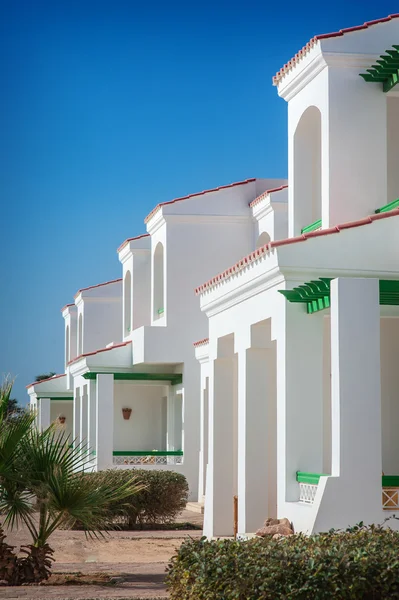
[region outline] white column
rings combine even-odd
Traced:
[[[299,487],[296,481],[296,471],[321,473],[323,461],[323,312],[308,315],[304,304],[285,302],[278,314],[276,326],[277,340],[277,444],[278,508],[279,516],[287,516],[280,513],[285,511],[285,502],[295,502],[299,500]]]
[[[374,279],[359,279],[339,278],[331,282],[331,350],[332,372],[332,474],[358,480],[360,485],[367,485],[368,494],[377,493],[379,505],[381,501],[381,402],[380,379],[380,327],[379,282]]]
[[[269,431],[268,423],[269,419],[268,408],[268,349],[249,349],[238,351],[238,533],[254,533],[269,515],[268,502],[268,477]]]
[[[88,387],[88,442],[91,453],[96,450],[96,380],[89,380]]]
[[[169,386],[167,396],[167,450],[170,451],[176,450],[175,445],[175,430],[174,432],[175,424],[175,391],[173,387]]]
[[[87,449],[88,441],[88,402],[87,385],[84,385],[81,390],[80,415],[80,437],[81,441],[84,446],[85,450]]]
[[[50,417],[50,402],[51,402],[49,398],[40,398],[40,430],[43,431],[47,429],[50,425],[51,422]]]
[[[114,418],[114,383],[113,374],[97,374],[96,414],[96,423],[97,427],[96,436],[96,448],[97,470],[104,470],[113,466],[113,452]]]
[[[361,279],[339,278],[331,282],[331,354],[332,388],[332,477],[327,479],[314,527],[314,531],[325,531],[332,527],[343,528],[363,520],[365,524],[381,523],[383,519],[381,478],[382,474],[381,439],[380,344],[379,281],[374,279]]]
[[[209,398],[208,400],[209,392],[209,377],[206,377],[201,387],[201,409],[200,432],[200,454],[199,477],[199,491],[198,498],[199,502],[202,502],[206,492],[206,473],[208,461],[208,427],[209,415],[208,406]]]
[[[80,432],[80,420],[81,416],[80,407],[81,399],[80,395],[81,393],[80,388],[76,387],[74,392],[73,415],[73,437],[75,446],[79,445],[81,441]]]
[[[205,507],[204,535],[209,537],[218,536],[228,536],[233,534],[234,461],[234,445],[233,441],[234,427],[234,397],[235,393],[234,386],[234,358],[218,358],[210,362],[209,399],[209,461]]]

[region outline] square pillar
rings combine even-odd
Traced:
[[[249,349],[238,351],[238,533],[252,533],[262,526],[265,519],[269,516],[268,499],[268,447],[269,443],[268,426],[269,417],[268,412],[268,386],[267,363],[269,350],[265,349]]]
[[[89,380],[88,385],[88,441],[90,452],[95,452],[96,448],[96,380]]]
[[[381,393],[380,370],[380,326],[379,281],[375,279],[359,279],[339,278],[331,282],[331,351],[332,373],[332,475],[359,480],[359,485],[369,488],[369,494],[374,490],[378,497],[378,504],[381,505],[381,482],[382,468],[381,445]]]
[[[50,398],[40,398],[39,419],[40,424],[39,429],[42,431],[47,430],[51,423],[50,416]]]
[[[80,410],[80,439],[86,451],[88,444],[88,402],[87,385],[84,385],[81,390],[82,394],[81,393]]]
[[[113,464],[113,447],[114,425],[114,383],[113,374],[97,374],[96,405],[96,448],[97,470],[102,470],[112,468]]]
[[[73,406],[73,434],[74,444],[76,448],[81,442],[81,436],[80,438],[81,432],[80,426],[81,414],[80,406],[81,400],[81,392],[79,387],[75,388]]]
[[[235,492],[235,455],[234,432],[235,428],[234,399],[236,394],[235,375],[236,370],[234,357],[218,358],[210,362],[209,397],[209,463],[207,477],[207,487],[205,503],[204,533],[207,537],[222,536],[232,536],[234,527],[233,516],[233,499]]]
[[[308,315],[304,304],[285,302],[278,313],[275,325],[275,335],[277,342],[277,444],[278,508],[279,516],[287,516],[285,502],[297,502],[299,498],[299,487],[295,477],[298,470],[322,474],[323,457],[323,312]]]
[[[332,477],[327,478],[313,531],[324,531],[332,528],[344,528],[362,521],[366,524],[381,523],[385,516],[382,509],[382,456],[380,368],[380,324],[379,283],[377,279],[339,278],[331,281],[331,359],[332,381]]]
[[[199,502],[202,502],[206,492],[206,473],[208,461],[208,442],[209,412],[208,408],[209,398],[209,377],[206,377],[201,388],[201,407],[200,430],[200,454],[199,477],[199,491],[198,498]]]

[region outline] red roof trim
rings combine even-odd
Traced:
[[[147,233],[138,236],[126,239],[118,248],[117,250],[118,254],[129,242],[133,241],[147,237],[149,237],[149,234]]]
[[[149,214],[144,221],[146,224],[158,210],[163,206],[186,200],[194,197],[203,195],[209,193],[218,191],[242,185],[256,181],[256,178],[251,178],[246,180],[245,180],[206,190],[196,193],[190,194],[186,196],[177,198],[170,201],[159,203]]]
[[[358,26],[342,29],[336,32],[317,35],[312,38],[297,54],[279,70],[273,78],[273,84],[278,85],[285,75],[296,66],[296,65],[318,42],[320,40],[337,37],[340,37],[348,33],[366,29],[374,25],[390,21],[396,18],[399,18],[399,12],[380,19],[366,22],[363,24]]]
[[[129,341],[118,344],[116,344],[112,346],[106,348],[98,349],[98,350],[83,354],[80,355],[68,362],[68,366],[69,365],[83,358],[101,353],[112,350],[116,348],[118,348],[126,346],[132,343],[130,342],[132,341]]]
[[[77,297],[81,292],[100,287],[123,281],[122,280],[122,278],[117,278],[119,279],[111,280],[106,282],[83,288],[79,289],[75,295],[74,298],[78,298]]]
[[[51,380],[58,379],[58,378],[66,376],[65,372],[64,374],[58,374],[46,379],[44,379],[40,381],[36,381],[29,384],[25,387],[27,388],[43,383]]]
[[[318,237],[340,233],[341,230],[358,227],[370,224],[382,218],[389,218],[395,216],[399,216],[399,208],[387,212],[372,215],[360,220],[344,223],[328,229],[324,229],[302,234],[301,236],[270,242],[245,257],[228,269],[203,284],[195,289],[196,296],[200,294],[222,281],[241,270],[264,254],[269,253],[271,249],[302,242],[304,242],[311,238]]]
[[[61,308],[61,312],[62,312],[67,308],[74,306],[76,305],[73,303],[69,303],[71,304],[67,304]]]
[[[208,344],[209,342],[209,338],[205,338],[193,343],[194,347],[197,347]]]
[[[288,188],[288,184],[286,184],[279,187],[268,190],[267,190],[253,200],[249,205],[251,208],[256,205],[268,195],[272,193],[280,191],[284,189]]]

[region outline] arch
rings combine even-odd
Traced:
[[[132,326],[132,278],[129,269],[126,273],[124,280],[124,328],[125,336],[131,332]]]
[[[65,333],[65,364],[66,366],[69,362],[70,358],[70,332],[69,325],[67,325]]]
[[[79,314],[78,323],[78,356],[80,356],[83,352],[83,322],[82,313]]]
[[[154,277],[154,294],[153,301],[154,319],[160,318],[163,314],[165,301],[164,294],[164,248],[162,243],[158,242],[155,249],[154,256],[154,271],[153,269]]]
[[[259,236],[256,243],[256,249],[260,248],[265,245],[269,243],[271,240],[270,236],[267,232],[263,231]]]
[[[297,125],[294,135],[294,156],[293,167],[294,175],[293,179],[294,191],[294,234],[300,234],[302,229],[322,219],[322,200],[321,196],[322,184],[322,172],[321,165],[322,155],[321,112],[316,106],[310,106],[303,113]]]

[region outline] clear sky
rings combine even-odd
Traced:
[[[27,400],[25,387],[39,372],[63,371],[64,331],[60,308],[72,300],[77,289],[121,276],[116,247],[126,238],[145,232],[143,219],[158,202],[251,177],[283,177],[287,175],[287,145],[286,102],[279,98],[271,82],[272,75],[314,35],[333,31],[398,12],[398,1],[342,0],[327,3],[313,0],[276,2],[249,0],[152,1],[120,0],[0,0],[0,225],[0,372],[16,375],[15,395],[22,404]]]

